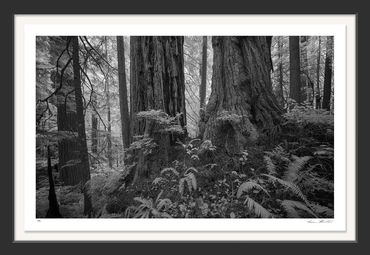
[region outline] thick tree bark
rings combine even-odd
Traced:
[[[160,168],[162,163],[168,164],[170,146],[175,144],[177,139],[183,140],[186,135],[185,83],[184,76],[184,67],[183,46],[184,38],[180,36],[169,37],[165,36],[147,36],[139,37],[135,36],[130,38],[130,75],[131,91],[130,95],[131,115],[131,128],[133,136],[144,136],[153,138],[159,149],[154,158],[148,158],[140,151],[137,156],[138,163],[136,167],[134,181],[139,177],[157,172]],[[141,111],[148,111],[150,110],[160,110],[173,117],[181,114],[177,119],[178,124],[184,129],[184,134],[172,134],[160,132],[159,128],[153,122],[137,118],[136,114]]]
[[[126,79],[125,65],[124,44],[124,40],[122,36],[117,36],[117,51],[119,79],[119,88],[120,106],[121,124],[121,128],[123,143],[123,148],[128,148],[131,142],[130,129],[130,122],[128,106],[127,90]]]
[[[213,63],[212,92],[206,110],[206,126],[204,135],[204,139],[209,139],[220,148],[225,148],[228,153],[238,153],[249,142],[254,142],[260,137],[262,133],[267,133],[273,130],[280,122],[280,115],[281,111],[271,89],[270,70],[270,56],[266,37],[257,37],[251,36],[243,37],[217,36],[212,38],[212,43],[214,52]]]
[[[133,135],[143,135],[146,127],[145,121],[136,119],[136,114],[141,111],[156,110],[162,110],[170,116],[175,116],[180,113],[179,124],[186,130],[185,90],[184,73],[183,44],[183,37],[177,36],[173,37],[161,36],[147,36],[139,37],[135,36],[130,38],[130,56],[131,60],[130,73],[131,92],[130,96],[131,114],[131,127]]]
[[[324,88],[322,107],[322,108],[327,110],[330,111],[331,90],[332,82],[332,71],[333,51],[333,37],[328,35],[327,39],[326,50],[325,67]]]
[[[290,59],[290,98],[294,100],[298,103],[302,103],[301,83],[300,74],[300,65],[299,36],[291,36],[289,37]]]
[[[321,107],[321,101],[320,84],[320,71],[321,53],[321,38],[322,37],[318,36],[318,54],[317,58],[316,75],[316,109],[320,109]]]
[[[49,203],[49,208],[46,215],[46,218],[62,218],[62,217],[59,211],[59,205],[57,199],[55,190],[53,177],[52,172],[51,159],[51,155],[49,146],[47,146],[48,168],[49,191],[49,197],[48,195]]]
[[[86,139],[85,127],[85,123],[83,109],[82,91],[81,86],[80,68],[79,57],[79,45],[77,36],[73,36],[71,40],[72,40],[73,52],[73,68],[74,78],[73,82],[75,91],[76,110],[76,114],[77,118],[76,120],[78,127],[78,142],[79,148],[78,152],[80,161],[79,168],[80,178],[79,182],[85,184],[90,178],[90,172],[88,154]],[[92,209],[90,197],[86,198],[85,196],[84,207],[84,215],[90,215]]]
[[[78,142],[76,138],[78,129],[76,107],[75,96],[73,82],[73,71],[71,63],[71,59],[68,53],[71,47],[71,37],[55,37],[53,36],[48,39],[50,39],[50,63],[57,67],[56,71],[52,72],[51,77],[55,89],[58,89],[55,102],[57,107],[57,125],[58,131],[61,135],[58,141],[58,154],[61,182],[66,185],[76,185],[81,179],[79,167]]]

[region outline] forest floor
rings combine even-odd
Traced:
[[[290,218],[332,218],[334,214],[334,133],[333,115],[312,111],[298,114],[292,113],[287,116],[287,121],[283,124],[281,132],[271,140],[261,141],[236,155],[228,155],[219,148],[215,148],[210,141],[194,139],[178,145],[176,157],[168,166],[161,167],[160,171],[127,186],[123,180],[126,170],[117,168],[110,169],[106,164],[96,165],[91,170],[90,192],[94,208],[93,217],[110,218],[117,217],[154,218],[253,218],[257,217]],[[83,196],[81,186],[62,186],[58,181],[58,173],[55,172],[56,190],[61,215],[66,218],[83,218]],[[49,187],[45,170],[40,164],[37,171],[36,215],[41,218],[45,217],[48,207],[48,195]]]

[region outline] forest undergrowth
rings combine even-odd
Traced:
[[[334,218],[334,117],[324,110],[317,110],[300,105],[284,115],[284,120],[279,131],[273,137],[258,140],[255,144],[246,146],[240,153],[230,155],[221,148],[217,148],[210,140],[188,139],[184,142],[177,141],[171,150],[168,164],[159,164],[154,167],[158,170],[142,173],[146,178],[138,178],[138,173],[134,170],[141,160],[133,159],[122,169],[118,167],[109,168],[106,163],[92,164],[91,179],[84,188],[79,185],[73,186],[64,186],[58,183],[58,172],[54,170],[54,180],[56,180],[56,191],[61,215],[66,218],[75,218],[88,217],[83,215],[84,201],[83,189],[92,198],[93,210],[91,217],[98,218],[266,218]],[[45,217],[48,207],[48,197],[49,187],[47,177],[41,170],[43,161],[39,161],[36,197],[37,217]],[[158,156],[155,142],[147,137],[131,145],[130,149],[145,155],[148,169]]]

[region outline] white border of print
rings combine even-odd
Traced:
[[[305,241],[340,240],[354,241],[356,237],[356,223],[355,214],[356,199],[355,131],[356,43],[356,17],[352,15],[175,15],[128,15],[15,15],[15,176],[15,240],[85,240],[117,240],[121,241],[138,240],[231,240],[236,241],[301,240]],[[35,37],[44,35],[200,35],[319,35],[324,36],[333,35],[335,43],[334,77],[335,83],[335,199],[335,218],[328,220],[288,219],[73,219],[36,219],[35,210],[35,87]]]

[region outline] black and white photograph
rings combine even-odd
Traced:
[[[134,36],[108,35],[36,36],[36,128],[36,143],[36,179],[36,218],[180,218],[285,218],[334,219],[334,125],[336,81],[334,75],[336,37],[332,35],[302,35],[228,36],[152,35]]]
[[[356,15],[15,15],[15,56],[14,93],[15,97],[14,182],[14,235],[16,241],[88,241],[108,242],[205,241],[245,242],[286,241],[356,241],[357,170],[356,163]]]

